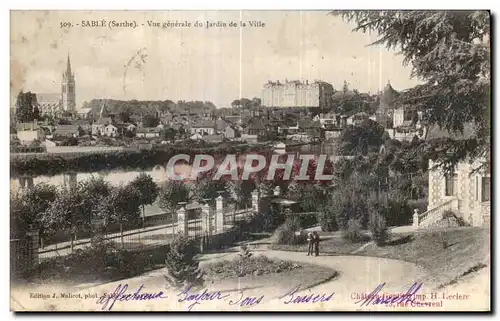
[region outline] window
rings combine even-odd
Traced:
[[[458,176],[458,175],[454,173],[452,174],[446,174],[445,177],[445,195],[448,196],[455,196],[456,194],[456,184]]]
[[[484,202],[486,201],[490,201],[490,177],[483,177],[482,180],[482,189],[481,187],[482,192],[482,196],[481,200]]]
[[[478,201],[479,199],[479,180],[478,176],[476,176],[475,185],[475,200]]]

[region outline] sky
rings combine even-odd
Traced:
[[[263,85],[269,80],[322,80],[330,83],[337,89],[341,89],[344,81],[359,91],[375,93],[389,82],[398,91],[417,85],[418,81],[410,78],[410,66],[403,66],[401,56],[380,46],[367,46],[376,39],[375,35],[352,31],[353,26],[323,11],[75,11],[11,11],[11,102],[20,90],[45,93],[60,92],[60,85],[68,54],[71,58],[72,69],[75,74],[77,108],[94,98],[153,100],[194,100],[211,101],[218,107],[228,107],[232,101],[241,97],[261,97]],[[163,22],[202,22],[203,27],[177,28],[162,28]],[[82,27],[83,21],[104,19],[108,27],[98,28]],[[109,21],[136,23],[136,28],[109,28]],[[224,22],[229,26],[206,28],[206,21]],[[229,27],[230,21],[247,23],[245,27]],[[249,27],[249,21],[260,21],[264,27]],[[160,27],[148,27],[148,21],[160,22]],[[72,23],[72,28],[61,28],[61,23]],[[139,58],[144,55],[145,63]]]

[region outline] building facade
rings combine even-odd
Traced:
[[[315,107],[326,108],[330,107],[331,103],[331,98],[334,92],[333,87],[331,84],[321,81],[315,81],[310,84],[307,80],[303,82],[297,80],[293,81],[286,80],[283,84],[279,81],[275,82],[270,81],[265,84],[262,93],[262,105],[266,107],[275,107],[279,108],[296,107],[307,107],[311,108]]]
[[[62,73],[61,92],[59,93],[36,93],[36,101],[41,115],[46,115],[57,116],[66,111],[73,113],[75,112],[76,106],[75,77],[73,72],[72,74],[70,59],[68,54],[66,70]]]
[[[67,63],[67,67],[65,72],[63,73],[62,78],[61,88],[62,106],[63,111],[75,112],[76,107],[76,103],[75,99],[76,95],[75,90],[75,77],[73,72],[72,74],[70,58],[68,54]]]
[[[443,213],[448,210],[453,212],[467,223],[473,226],[480,226],[489,225],[491,212],[490,208],[491,196],[491,176],[488,164],[485,159],[477,159],[472,162],[460,162],[456,167],[453,173],[446,174],[430,160],[429,166],[429,185],[428,210],[419,221],[419,226],[427,226],[426,221],[433,222],[441,219]]]

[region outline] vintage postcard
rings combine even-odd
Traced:
[[[491,93],[490,11],[483,11],[114,11],[17,11],[10,12],[10,261],[11,283],[10,303],[11,311],[360,311],[414,312],[427,311],[490,311]]]

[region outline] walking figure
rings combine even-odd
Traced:
[[[313,240],[315,256],[319,256],[319,246],[320,238],[317,232],[315,230],[313,233]]]
[[[308,247],[308,251],[307,256],[312,255],[313,255],[313,235],[310,231],[307,236]]]

